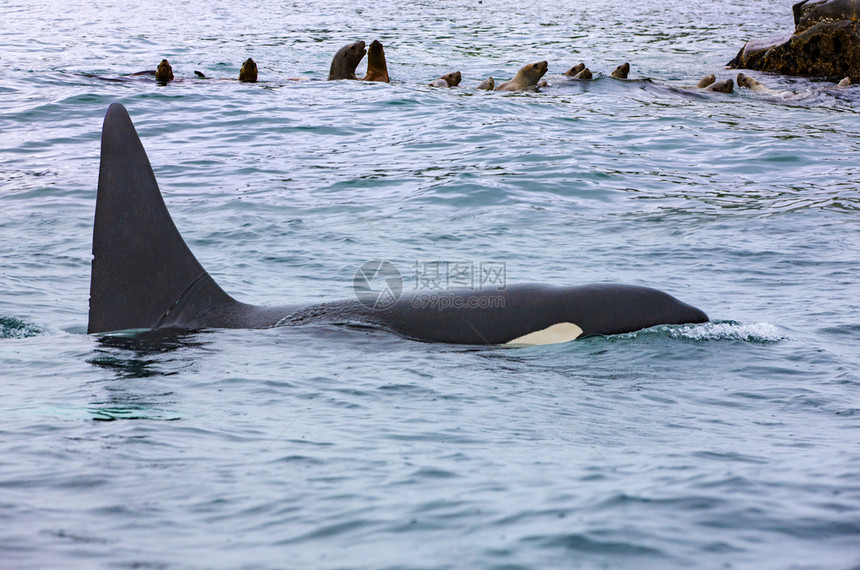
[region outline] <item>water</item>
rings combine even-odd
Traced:
[[[747,40],[791,29],[790,2],[510,2],[502,0],[360,4],[192,2],[174,5],[46,0],[3,4],[0,49],[0,372],[0,567],[415,567],[856,567],[860,562],[859,356],[860,94],[808,80],[755,75],[770,86],[800,92],[787,102],[751,91],[696,96],[682,90],[707,73],[733,77],[723,66]],[[114,100],[128,106],[178,228],[215,280],[241,300],[261,304],[349,299],[354,271],[368,259],[388,259],[409,279],[428,262],[505,263],[507,281],[567,284],[608,281],[655,286],[705,310],[714,322],[518,350],[422,344],[379,331],[322,326],[255,331],[206,331],[175,336],[97,337],[86,335],[92,223],[102,117]],[[393,84],[324,83],[334,51],[355,39],[384,42]],[[425,87],[434,77],[459,69],[466,88],[491,75],[504,82],[524,63],[547,58],[552,87],[539,94],[501,94]],[[183,80],[168,85],[100,80],[153,67],[165,56]],[[216,78],[234,77],[248,55],[260,64],[260,84],[192,80],[194,69]],[[560,73],[582,60],[603,77],[586,85],[562,82]],[[632,63],[631,82],[604,77],[623,60]]]

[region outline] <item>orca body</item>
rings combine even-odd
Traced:
[[[700,323],[709,320],[705,313],[658,290],[638,286],[605,284],[564,287],[530,284],[509,286],[499,291],[444,291],[435,296],[405,294],[388,308],[371,308],[355,299],[301,307],[261,307],[238,302],[220,288],[193,255],[174,224],[165,205],[144,149],[125,108],[120,104],[110,105],[103,125],[101,155],[93,239],[93,252],[88,333],[99,333],[133,329],[265,328],[318,322],[378,326],[415,340],[465,344],[543,344],[568,341],[582,336],[626,333],[660,324]]]

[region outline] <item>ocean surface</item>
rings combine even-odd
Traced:
[[[126,0],[10,1],[0,4],[0,511],[0,568],[859,568],[860,551],[860,87],[834,89],[832,83],[751,73],[769,86],[797,92],[788,99],[742,89],[727,95],[689,90],[703,75],[736,76],[724,67],[745,42],[792,29],[791,1],[660,2],[464,0],[400,2],[134,2]],[[102,117],[110,103],[123,102],[137,127],[176,225],[205,268],[233,297],[259,305],[352,299],[355,271],[369,260],[387,260],[403,274],[405,291],[418,290],[432,268],[502,266],[507,284],[618,282],[656,287],[704,310],[713,321],[528,348],[474,347],[416,342],[376,329],[317,325],[259,330],[208,330],[175,335],[87,335],[91,245]],[[349,41],[383,42],[393,83],[325,82],[332,55]],[[537,93],[492,93],[472,89],[488,76],[504,82],[526,63],[546,59],[550,86]],[[169,58],[178,80],[167,85],[125,75],[154,67]],[[596,74],[593,82],[571,82],[561,73],[582,60]],[[464,74],[460,89],[430,88],[428,82],[455,69]],[[233,81],[247,56],[260,65],[258,84]],[[633,67],[627,82],[608,77],[625,60]]]

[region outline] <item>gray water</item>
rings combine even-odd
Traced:
[[[860,354],[860,166],[860,87],[838,90],[826,82],[753,74],[769,86],[798,92],[786,100],[742,89],[730,95],[689,91],[702,75],[735,76],[724,67],[746,40],[792,29],[790,2],[510,2],[501,0],[358,4],[196,1],[173,4],[40,0],[0,8],[0,567],[258,568],[693,567],[851,568],[860,565]],[[351,297],[353,276],[365,260],[387,259],[401,271],[408,291],[432,261],[504,265],[507,283],[629,282],[659,288],[707,311],[713,322],[521,349],[426,344],[378,330],[317,326],[126,337],[86,335],[92,231],[101,121],[110,102],[126,104],[149,155],[172,217],[191,248],[220,285],[240,300],[260,304],[307,303]],[[391,85],[323,81],[335,50],[358,39],[385,44]],[[550,86],[539,93],[486,93],[470,89],[490,75],[504,82],[524,63],[548,59]],[[179,80],[162,87],[147,79],[113,81],[167,57]],[[229,82],[249,55],[261,66],[259,84]],[[561,72],[584,60],[598,78],[589,84],[566,81]],[[454,69],[463,72],[462,89],[429,88],[427,82]],[[623,60],[632,64],[629,82],[607,77]],[[193,80],[195,69],[215,79]]]

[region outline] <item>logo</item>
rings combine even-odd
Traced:
[[[382,260],[372,260],[364,263],[357,271],[354,277],[353,286],[356,297],[364,306],[373,309],[386,309],[394,305],[401,296],[403,288],[403,279],[401,273],[390,262]]]

